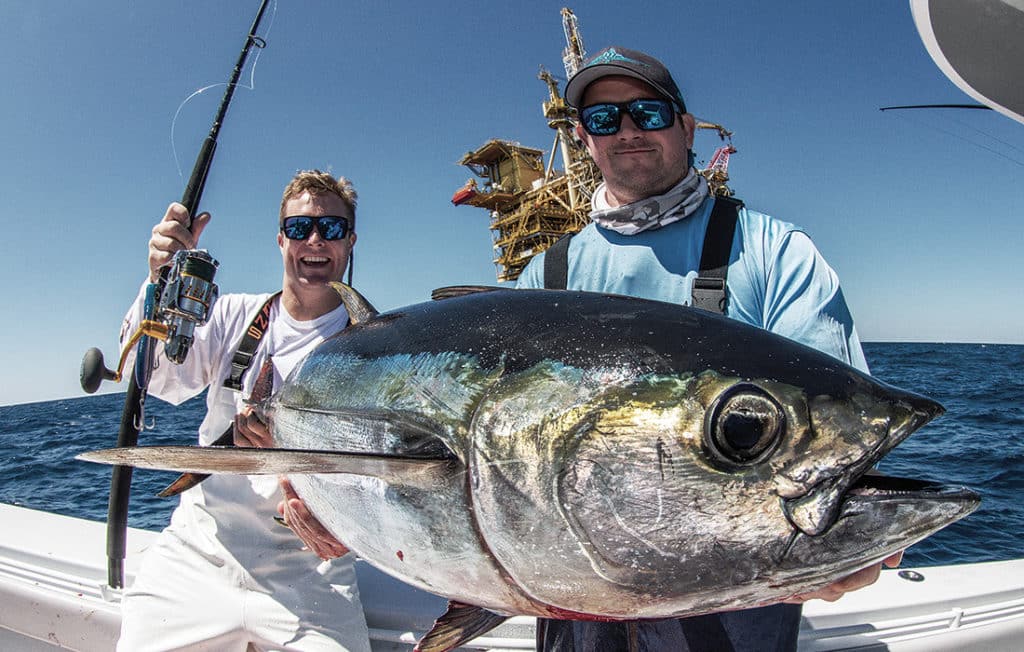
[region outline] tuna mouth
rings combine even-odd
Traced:
[[[906,399],[900,403],[899,414],[891,416],[887,433],[858,459],[811,488],[801,496],[782,499],[782,510],[792,526],[804,534],[814,536],[823,533],[836,522],[849,495],[874,492],[881,497],[886,484],[876,479],[886,477],[872,471],[873,467],[893,449],[923,425],[944,412],[944,408],[938,403],[924,397],[907,393]],[[912,483],[917,483],[917,490],[929,493],[925,488],[926,482],[892,477],[889,485],[894,492],[897,486],[903,486],[907,492],[913,492]],[[891,492],[885,496],[888,500],[894,497]]]
[[[925,480],[888,476],[873,470],[859,478],[847,492],[847,499],[855,498],[862,502],[874,500],[889,500],[894,498],[925,499],[972,500],[977,499],[977,493],[960,486],[948,485]]]
[[[888,476],[872,471],[859,478],[844,496],[841,518],[857,515],[872,509],[886,510],[886,504],[912,506],[919,518],[925,519],[921,527],[934,531],[973,512],[981,504],[981,497],[969,488],[925,480]]]
[[[919,504],[923,510],[926,505],[933,507],[942,503],[962,506],[962,515],[970,514],[980,503],[980,495],[963,486],[943,484],[932,481],[884,475],[876,470],[870,470],[848,483],[836,481],[799,499],[783,500],[783,510],[791,524],[802,534],[812,536],[822,535],[841,519],[859,514],[871,508],[872,504],[894,503]]]
[[[795,524],[784,550],[777,560],[780,564],[785,559],[804,559],[801,568],[806,562],[806,556],[824,548],[832,555],[841,556],[845,554],[858,563],[849,567],[850,572],[871,562],[869,558],[880,560],[899,550],[904,550],[938,530],[968,515],[977,509],[981,501],[980,495],[967,488],[925,480],[890,476],[871,470],[857,478],[839,498],[835,513],[819,531],[813,533],[802,530]]]

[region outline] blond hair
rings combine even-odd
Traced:
[[[288,201],[297,197],[306,192],[313,196],[333,194],[339,197],[351,210],[354,223],[357,200],[357,194],[351,182],[344,177],[334,177],[328,173],[317,170],[304,170],[298,172],[285,189],[282,197],[279,220],[285,217],[285,206]]]

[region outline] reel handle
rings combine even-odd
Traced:
[[[103,380],[116,380],[117,374],[113,371],[105,367],[104,358],[102,353],[98,348],[94,347],[87,350],[84,356],[81,364],[80,377],[81,386],[85,392],[91,394],[96,392]]]

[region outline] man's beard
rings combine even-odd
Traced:
[[[609,168],[609,174],[604,174],[606,185],[612,196],[622,204],[632,203],[651,196],[662,194],[678,183],[686,176],[688,169],[684,161],[676,167],[664,159],[664,152],[658,147],[645,140],[637,140],[625,145],[611,146],[604,154]],[[637,150],[649,150],[649,156],[623,154]]]

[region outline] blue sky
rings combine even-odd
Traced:
[[[991,111],[879,112],[884,105],[972,101],[944,77],[925,52],[905,2],[672,2],[587,2],[573,5],[589,53],[611,43],[649,51],[671,67],[693,114],[735,131],[730,183],[749,206],[804,226],[839,274],[863,340],[1024,342],[1024,274],[1019,263],[1024,242],[1024,126]],[[230,108],[201,207],[215,215],[201,242],[222,263],[216,278],[223,292],[274,290],[280,286],[281,266],[274,235],[281,190],[296,170],[317,167],[350,177],[360,193],[355,285],[382,310],[421,301],[438,285],[495,282],[486,212],[450,205],[450,196],[472,174],[455,161],[495,136],[547,150],[554,139],[540,113],[547,87],[536,77],[541,65],[563,78],[560,2],[280,2],[263,20],[268,46],[242,76],[254,89],[239,89]],[[6,308],[0,318],[0,405],[82,395],[77,373],[83,351],[94,345],[116,360],[119,322],[145,275],[148,233],[170,202],[178,199],[224,90],[218,85],[183,106],[171,137],[172,120],[182,101],[197,89],[227,81],[259,2],[218,0],[51,2],[8,0],[0,4],[0,221],[0,263]],[[718,138],[702,131],[696,143],[699,159],[709,158]]]

